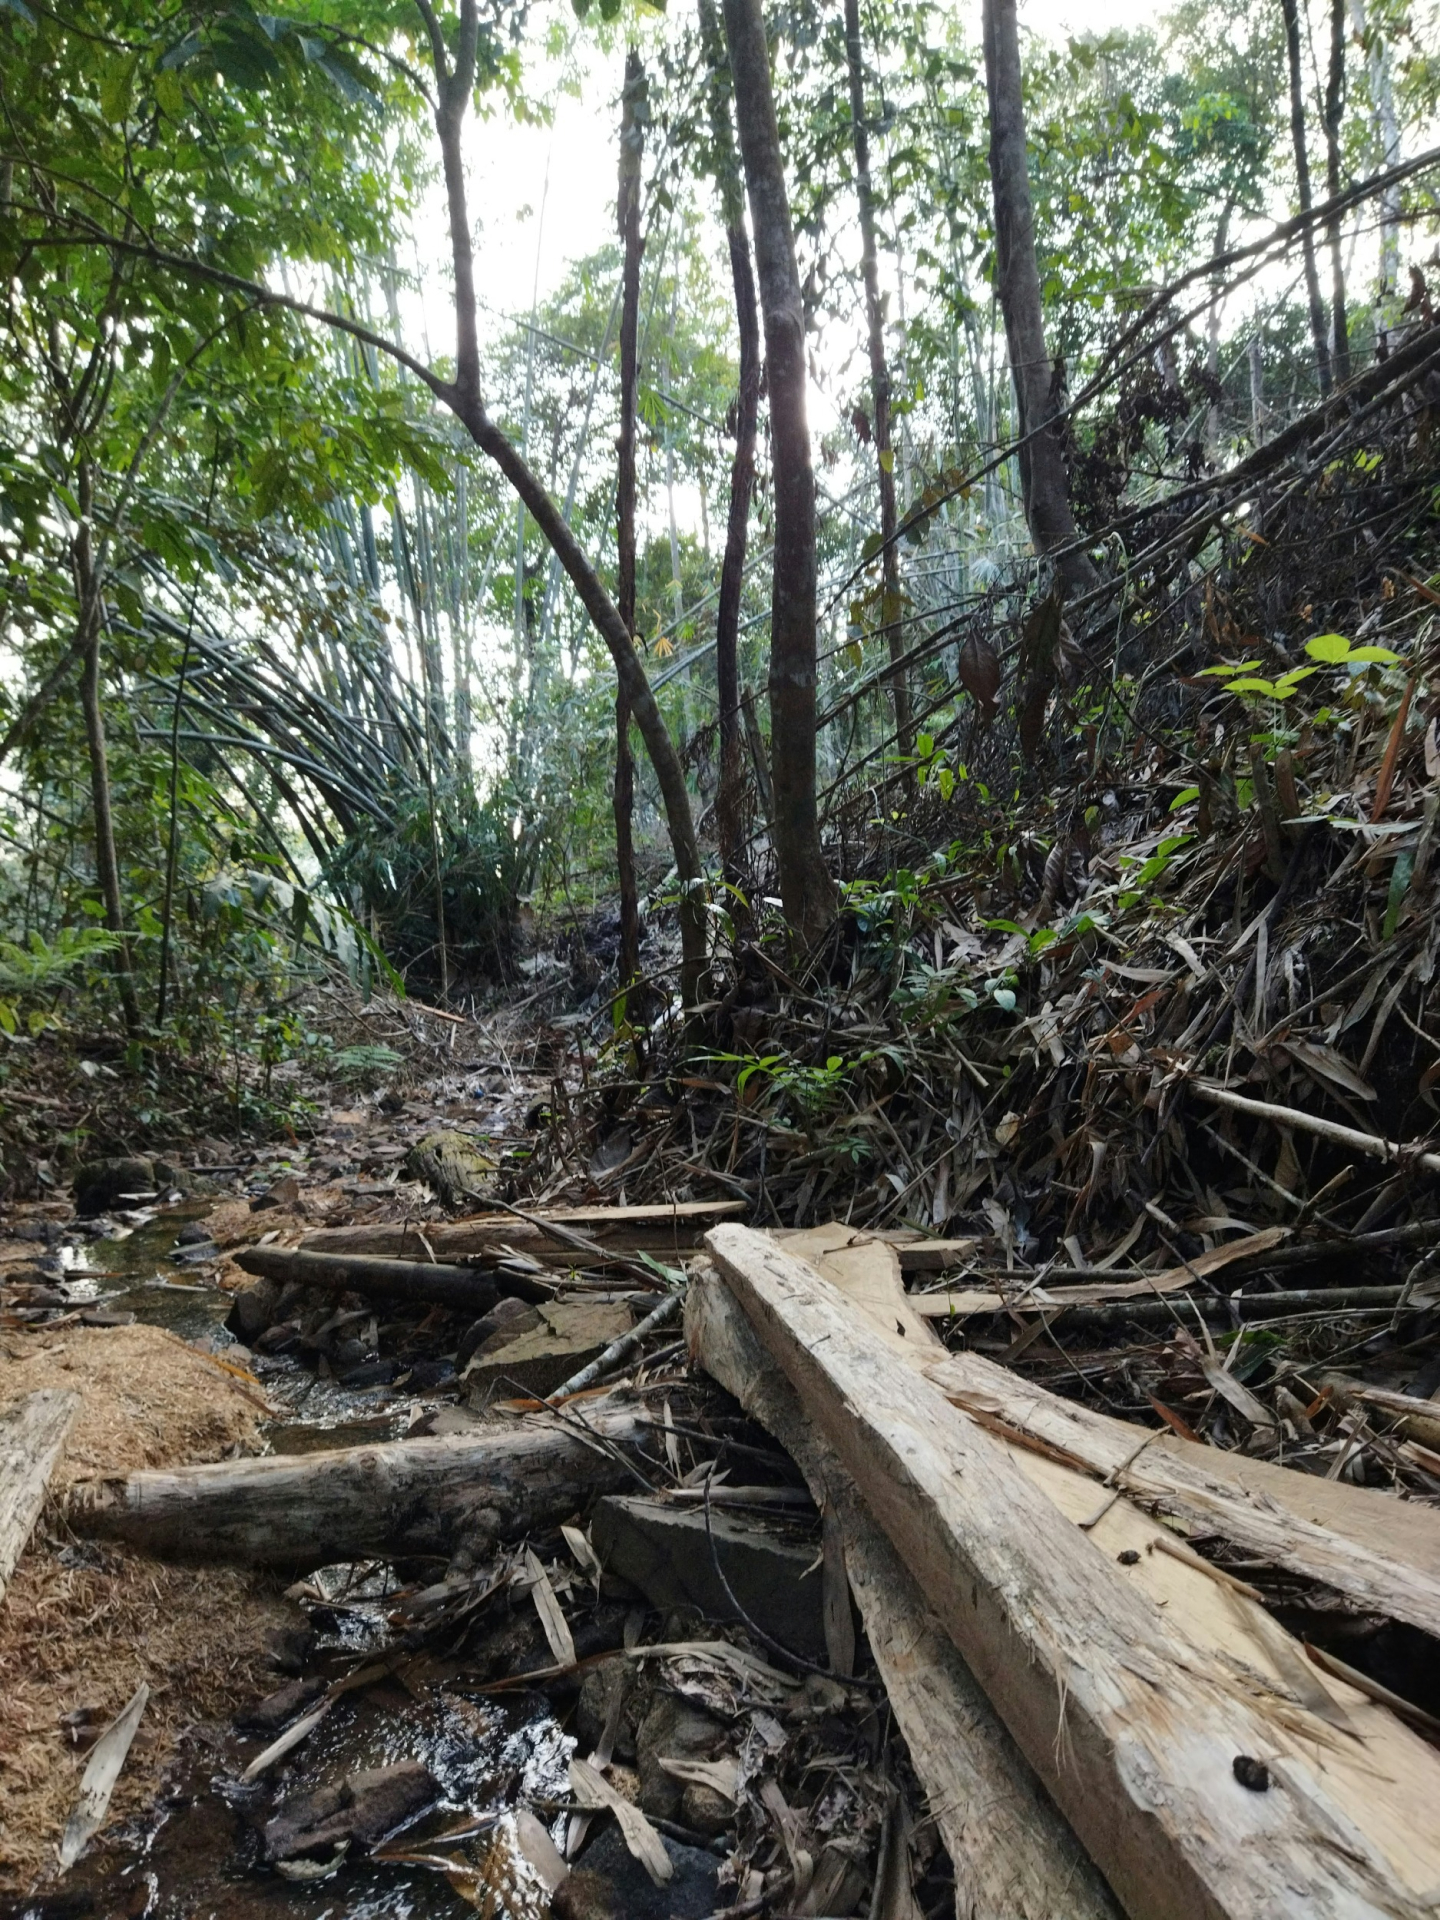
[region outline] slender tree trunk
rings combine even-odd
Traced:
[[[1296,169],[1299,212],[1309,214],[1313,204],[1307,146],[1298,0],[1281,0],[1287,48],[1292,139]],[[1311,331],[1321,396],[1329,395],[1332,385],[1332,371],[1324,306],[1317,271],[1313,228],[1307,223],[1302,234],[1302,254]]]
[[[717,834],[724,876],[731,886],[740,888],[742,873],[742,797],[744,781],[738,634],[754,470],[761,367],[759,318],[751,251],[744,221],[743,194],[731,114],[731,84],[728,60],[713,0],[700,0],[702,46],[710,70],[709,107],[718,186],[730,262],[739,340],[739,388],[735,409],[735,448],[732,464],[725,550],[722,563],[716,626],[716,662],[719,717],[719,784],[716,803]]]
[[[644,137],[645,77],[639,53],[632,47],[627,54],[622,107],[617,213],[623,251],[620,339],[620,425],[617,467],[617,598],[619,614],[633,638],[636,600],[636,455],[639,297],[643,241],[640,229],[640,191]],[[621,988],[627,987],[639,971],[639,910],[633,832],[634,764],[630,747],[630,706],[622,687],[616,699],[616,755],[613,794],[620,918],[619,975]]]
[[[1019,462],[1024,509],[1032,541],[1039,552],[1052,557],[1064,594],[1072,595],[1095,585],[1096,575],[1079,539],[1070,503],[1062,440],[1053,419],[1057,411],[1055,378],[1044,337],[1042,297],[1035,248],[1034,220],[1029,182],[1016,0],[983,0],[983,35],[990,117],[989,159],[995,211],[997,289],[1004,320],[1019,422]]]
[[[114,832],[112,800],[100,683],[102,624],[102,604],[93,551],[93,480],[88,460],[79,463],[77,489],[80,519],[73,547],[78,613],[78,630],[82,638],[82,706],[90,759],[96,870],[107,928],[119,938],[114,964],[126,1028],[132,1037],[139,1033],[140,1015],[125,932],[124,904]]]
[[[703,872],[683,767],[623,618],[549,492],[501,429],[490,419],[481,395],[473,248],[465,190],[461,130],[475,79],[479,23],[478,0],[462,0],[453,61],[431,0],[415,0],[428,32],[439,98],[435,116],[445,180],[454,275],[457,334],[455,379],[447,383],[430,376],[433,387],[515,491],[572,583],[589,619],[611,653],[618,678],[657,775],[680,886],[679,920],[682,943],[681,993],[687,1006],[697,1001],[708,958]]]
[[[1402,157],[1400,131],[1394,101],[1389,50],[1381,27],[1367,25],[1364,0],[1350,0],[1351,19],[1355,31],[1365,48],[1370,97],[1379,137],[1381,167],[1388,170],[1398,167]],[[1402,200],[1398,184],[1385,188],[1380,201],[1380,298],[1385,301],[1396,292],[1399,273],[1399,228]]]
[[[897,520],[894,457],[890,429],[891,384],[884,340],[884,319],[879,287],[873,192],[864,96],[863,53],[858,0],[845,0],[845,28],[854,157],[862,250],[862,271],[866,300],[874,436],[881,508],[882,562],[882,625],[892,661],[891,685],[899,753],[907,758],[914,752],[911,704],[904,663],[903,607],[896,536]]]
[[[761,0],[724,0],[723,19],[732,72],[739,138],[749,199],[763,317],[770,410],[774,523],[770,672],[771,744],[775,842],[783,908],[793,940],[803,948],[815,944],[829,926],[835,914],[835,890],[823,860],[816,799],[816,605],[815,491],[807,413],[805,322],[779,140]]]
[[[1346,0],[1331,0],[1330,23],[1331,29],[1329,66],[1325,100],[1325,125],[1327,160],[1327,195],[1334,199],[1341,191],[1341,159],[1340,136],[1345,97],[1345,28]],[[1342,386],[1348,380],[1350,372],[1346,293],[1342,248],[1342,219],[1337,213],[1328,222],[1328,242],[1331,259],[1333,372],[1336,383]]]

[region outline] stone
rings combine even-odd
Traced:
[[[236,1725],[241,1731],[257,1735],[274,1736],[306,1709],[315,1703],[326,1690],[326,1681],[320,1676],[294,1679],[237,1715]]]
[[[689,1782],[685,1786],[680,1805],[680,1823],[708,1837],[716,1837],[734,1825],[737,1812],[735,1804],[714,1788],[697,1782]]]
[[[614,1341],[633,1328],[634,1318],[625,1304],[587,1301],[574,1302],[557,1300],[535,1307],[536,1324],[515,1335],[502,1330],[486,1340],[470,1361],[466,1378],[483,1396],[522,1394],[543,1398],[596,1358]]]
[[[332,1852],[346,1842],[370,1849],[437,1800],[440,1790],[433,1776],[420,1762],[404,1761],[390,1766],[356,1772],[338,1782],[288,1800],[264,1827],[265,1854],[270,1863]]]
[[[196,1246],[208,1243],[213,1244],[211,1228],[206,1221],[198,1219],[186,1223],[179,1231],[176,1237],[176,1245],[180,1247]]]
[[[636,1732],[636,1756],[640,1782],[639,1804],[647,1816],[678,1820],[685,1791],[684,1784],[660,1765],[661,1759],[706,1760],[714,1758],[725,1742],[727,1729],[721,1721],[677,1695],[662,1692],[653,1702]]]
[[[427,1134],[412,1145],[405,1157],[402,1170],[407,1177],[428,1184],[443,1205],[452,1209],[488,1196],[496,1165],[469,1136],[440,1128]]]
[[[661,1836],[674,1870],[672,1880],[657,1888],[640,1862],[629,1853],[612,1818],[597,1819],[594,1836],[553,1898],[551,1911],[557,1920],[703,1920],[723,1905],[718,1888],[719,1861],[710,1854]]]
[[[226,1324],[229,1331],[248,1344],[254,1344],[272,1323],[280,1300],[280,1287],[271,1279],[260,1279],[236,1293]]]
[[[602,1660],[585,1674],[576,1706],[576,1729],[582,1754],[587,1755],[597,1749],[617,1691],[623,1700],[613,1748],[615,1757],[623,1761],[635,1760],[637,1727],[649,1709],[653,1691],[649,1676],[639,1663],[620,1657]]]
[[[535,1308],[517,1299],[505,1297],[497,1301],[495,1307],[468,1327],[458,1343],[456,1357],[457,1370],[463,1373],[474,1355],[496,1336],[503,1332],[510,1338],[540,1325],[540,1317]]]
[[[251,1212],[279,1208],[293,1208],[300,1200],[300,1183],[294,1174],[287,1174],[278,1179],[263,1193],[252,1200],[250,1206]]]
[[[783,1646],[813,1661],[826,1659],[820,1582],[814,1546],[712,1510],[713,1557],[704,1514],[639,1497],[608,1495],[596,1503],[590,1536],[605,1569],[636,1585],[661,1612],[691,1607],[713,1622],[741,1622],[742,1613]],[[717,1558],[740,1611],[728,1596],[714,1565]]]
[[[82,1217],[95,1217],[122,1203],[126,1195],[154,1193],[155,1187],[155,1168],[151,1160],[132,1157],[110,1157],[83,1163],[77,1167],[73,1181],[75,1212]]]

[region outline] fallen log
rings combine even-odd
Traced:
[[[707,1236],[712,1255],[762,1343],[785,1371],[806,1414],[832,1446],[1009,1730],[1134,1920],[1286,1920],[1300,1912],[1320,1920],[1419,1920],[1440,1885],[1440,1844],[1431,1815],[1440,1784],[1440,1756],[1385,1708],[1312,1667],[1241,1584],[1211,1568],[1123,1498],[1107,1498],[1102,1518],[1090,1478],[1035,1454],[1015,1455],[905,1362],[832,1284],[758,1234],[724,1225]]]
[[[492,1310],[501,1291],[523,1299],[549,1300],[554,1290],[506,1274],[503,1289],[493,1278],[461,1265],[356,1255],[334,1254],[267,1246],[245,1248],[235,1256],[236,1264],[247,1273],[284,1284],[293,1283],[325,1291],[362,1294],[365,1298],[441,1307],[479,1317]]]
[[[1001,1295],[968,1290],[910,1296],[913,1308],[927,1319],[936,1320],[977,1314],[1016,1311],[1045,1317],[1048,1324],[1059,1324],[1066,1330],[1102,1330],[1133,1324],[1143,1326],[1173,1326],[1195,1317],[1229,1323],[1232,1312],[1248,1323],[1306,1313],[1393,1312],[1406,1292],[1399,1286],[1359,1286],[1344,1288],[1289,1289],[1272,1292],[1249,1291],[1239,1296],[1187,1293],[1157,1298],[1128,1298],[1120,1301],[1073,1304],[1041,1297],[1005,1303]]]
[[[635,1478],[623,1450],[640,1436],[636,1409],[600,1406],[587,1409],[583,1425],[596,1437],[587,1440],[578,1421],[530,1418],[459,1436],[420,1438],[292,1456],[270,1456],[80,1482],[71,1490],[65,1516],[77,1533],[119,1539],[165,1559],[227,1561],[302,1571],[333,1562],[449,1553],[459,1542],[523,1533],[567,1520],[592,1494],[631,1486]]]
[[[65,1390],[41,1389],[0,1407],[0,1599],[2,1599],[43,1505],[50,1479],[71,1425],[81,1405],[80,1394]]]
[[[305,1237],[302,1250],[338,1254],[367,1254],[395,1259],[462,1260],[489,1265],[515,1250],[546,1265],[568,1267],[578,1263],[575,1248],[561,1244],[542,1226],[510,1214],[491,1212],[449,1222],[416,1222],[323,1229]],[[589,1264],[598,1259],[629,1260],[637,1251],[672,1260],[699,1250],[701,1233],[716,1222],[745,1209],[739,1200],[548,1210],[533,1220],[568,1228],[597,1246],[599,1254],[581,1256],[578,1264]]]
[[[777,1439],[798,1465],[818,1506],[836,1516],[841,1530],[845,1567],[887,1696],[954,1868],[956,1920],[1114,1920],[1119,1909],[1076,1838],[1008,1734],[884,1533],[877,1527],[834,1451],[806,1418],[796,1394],[717,1275],[703,1271],[693,1278],[686,1304],[686,1327],[693,1359]]]
[[[1336,1405],[1345,1408],[1361,1408],[1368,1414],[1373,1414],[1404,1437],[1415,1440],[1432,1449],[1440,1448],[1440,1402],[1384,1389],[1370,1387],[1335,1376],[1326,1376],[1323,1383],[1329,1389]]]

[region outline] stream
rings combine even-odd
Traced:
[[[271,1736],[245,1736],[231,1726],[197,1726],[186,1736],[146,1817],[113,1830],[66,1876],[65,1892],[17,1910],[44,1920],[88,1914],[118,1920],[444,1920],[480,1909],[497,1920],[532,1920],[549,1908],[514,1842],[513,1808],[522,1803],[567,1801],[568,1761],[574,1745],[540,1692],[487,1696],[473,1662],[427,1647],[394,1661],[391,1675],[341,1698],[311,1735],[251,1785],[240,1777]],[[233,1298],[174,1257],[179,1229],[210,1211],[213,1201],[190,1201],[157,1211],[122,1234],[63,1249],[72,1302],[127,1315],[222,1355],[237,1344],[224,1327]],[[421,1762],[439,1785],[441,1800],[388,1844],[390,1851],[427,1851],[442,1837],[446,1853],[427,1865],[338,1856],[313,1874],[309,1860],[272,1868],[263,1863],[259,1828],[281,1802],[354,1775],[400,1762]],[[290,1356],[244,1356],[280,1416],[263,1429],[267,1452],[297,1453],[395,1438],[427,1402],[379,1388],[348,1390],[318,1378]],[[358,1657],[395,1647],[387,1615],[396,1580],[391,1568],[322,1568],[305,1582],[314,1643],[304,1670],[331,1683],[354,1668]],[[552,1837],[563,1839],[564,1813],[551,1818]],[[441,1865],[459,1868],[454,1886]]]

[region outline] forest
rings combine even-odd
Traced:
[[[1440,949],[1440,17],[1433,0],[1121,0],[1096,16],[1058,0],[420,0],[0,0],[0,1917],[442,1915],[1212,1920],[1432,1912],[1440,1760],[1440,1016],[1428,1006]]]

